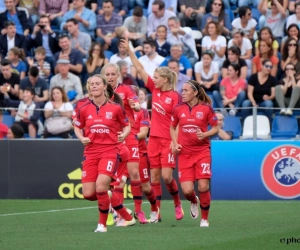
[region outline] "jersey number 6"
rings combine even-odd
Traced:
[[[112,161],[108,161],[107,167],[107,171],[111,172],[113,167],[113,163],[115,162]]]

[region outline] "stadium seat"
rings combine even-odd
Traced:
[[[8,114],[4,114],[3,117],[3,123],[9,127],[11,127],[13,124],[15,120],[15,118]]]
[[[106,50],[104,51],[105,59],[106,57],[109,61],[110,59],[113,54],[114,53],[108,50]]]
[[[272,138],[292,138],[296,137],[298,130],[298,124],[297,120],[295,116],[284,116],[278,115],[273,119],[271,135]]]
[[[215,110],[216,107],[216,104],[214,102],[213,97],[211,93],[207,93],[207,94],[211,100],[212,102],[212,106]]]
[[[233,10],[225,9],[225,13],[228,15],[229,15],[230,21],[231,23],[234,19],[234,15],[232,11]]]
[[[258,9],[254,8],[252,8],[252,11],[251,9],[253,19],[255,19],[257,23],[256,30],[259,30],[259,19],[261,15]]]
[[[225,116],[224,119],[224,123],[223,130],[225,131],[229,131],[233,132],[233,138],[236,139],[237,139],[241,136],[242,132],[242,127],[241,123],[240,118],[239,118],[235,116]]]
[[[266,139],[269,137],[270,131],[270,123],[268,118],[264,115],[257,115],[257,126],[256,124],[257,130],[257,138]],[[247,117],[246,118],[244,122],[242,138],[245,139],[253,138],[254,134],[253,133],[253,117],[252,115]]]

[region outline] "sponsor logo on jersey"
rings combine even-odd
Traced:
[[[196,112],[196,118],[198,119],[202,119],[203,117],[203,112]]]
[[[105,114],[106,119],[112,119],[112,112],[106,112],[106,116]]]
[[[187,119],[187,121],[192,122],[196,121],[194,120],[196,119]]]
[[[182,113],[180,117],[182,118],[187,116],[183,113],[183,115]]]
[[[165,99],[165,103],[167,104],[171,104],[172,99],[168,97]]]
[[[118,93],[118,94],[123,100],[125,97],[124,93]]]
[[[90,114],[87,119],[93,119],[93,118]]]
[[[182,131],[185,133],[197,133],[195,132],[199,131],[199,127],[195,125],[185,125],[182,127]]]
[[[292,145],[282,145],[284,146],[277,147],[271,150],[265,157],[262,163],[261,168],[261,175],[262,181],[267,190],[275,196],[285,199],[290,199],[295,198],[300,196],[300,147]]]
[[[153,109],[159,113],[163,115],[167,114],[166,113],[166,112],[163,107],[159,104],[155,102],[153,102],[152,105],[152,109]]]
[[[94,134],[94,133],[99,134],[109,134],[110,132],[109,126],[108,128],[107,126],[100,124],[95,125],[91,126],[90,131],[90,132]]]

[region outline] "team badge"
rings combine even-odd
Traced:
[[[266,156],[262,164],[261,169],[261,175],[262,181],[267,190],[274,195],[280,198],[286,199],[290,199],[295,198],[300,196],[300,147],[295,146],[291,145],[285,145],[276,148],[270,151]]]
[[[196,112],[196,118],[198,119],[202,119],[203,117],[203,112]]]
[[[112,112],[106,112],[105,118],[108,119],[112,119]]]
[[[123,100],[125,98],[124,93],[117,93]]]
[[[165,102],[166,104],[170,104],[172,100],[171,98],[167,97],[165,100]]]

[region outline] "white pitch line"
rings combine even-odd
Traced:
[[[65,209],[57,209],[53,210],[39,211],[26,212],[20,213],[3,214],[0,214],[0,217],[12,216],[19,215],[27,215],[34,214],[51,213],[60,212],[69,211],[86,210],[91,209],[95,209],[98,207],[94,206],[92,206],[90,207],[73,208]],[[129,204],[123,204],[126,206],[135,204],[133,203],[127,203]]]

